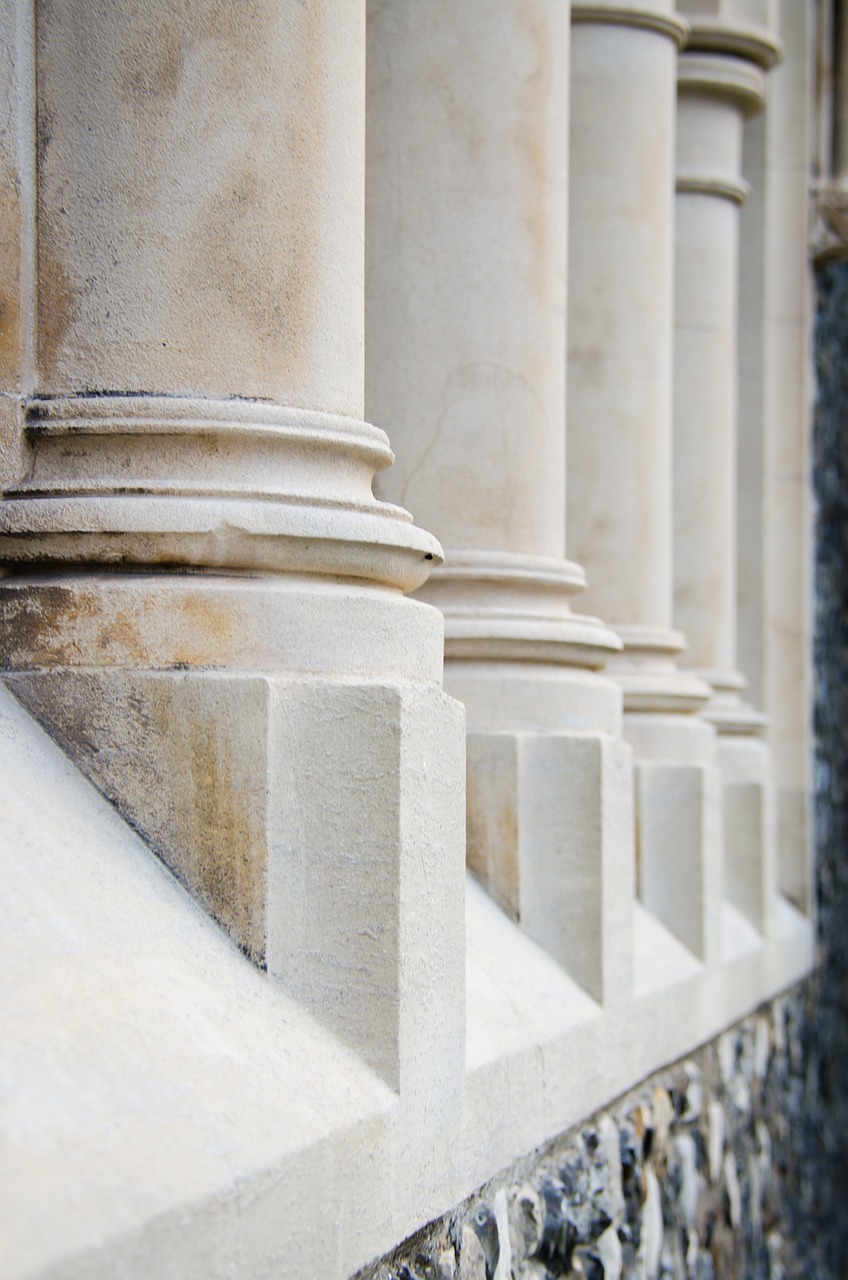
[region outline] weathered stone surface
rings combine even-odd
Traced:
[[[597,1280],[680,1278],[695,1280],[734,1280],[742,1276],[785,1277],[832,1274],[804,1269],[809,1253],[800,1250],[797,1217],[802,1203],[809,1205],[811,1167],[799,1161],[810,1132],[805,1116],[810,1089],[803,1044],[809,1033],[811,983],[730,1030],[692,1058],[666,1070],[576,1131],[566,1134],[529,1166],[509,1171],[379,1267],[363,1270],[357,1280],[406,1280],[411,1276],[439,1275],[434,1267],[448,1241],[455,1249],[460,1275],[521,1279],[584,1276]],[[496,1204],[503,1197],[509,1205],[509,1230],[504,1237]],[[511,1251],[511,1271],[498,1270],[503,1244]]]

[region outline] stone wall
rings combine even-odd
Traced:
[[[818,386],[814,443],[814,482],[818,502],[816,570],[816,726],[817,740],[816,813],[819,968],[810,980],[757,1012],[687,1059],[653,1077],[617,1103],[511,1169],[382,1261],[362,1271],[356,1280],[501,1280],[582,1275],[598,1280],[621,1276],[733,1280],[744,1278],[840,1280],[846,1275],[845,1244],[848,1215],[848,956],[843,942],[848,908],[848,738],[848,499],[848,262],[830,262],[819,271],[815,354]]]
[[[597,1280],[613,1277],[691,1277],[695,1280],[729,1280],[749,1276],[783,1278],[830,1275],[824,1265],[825,1241],[810,1230],[817,1203],[809,1097],[818,1090],[809,1055],[813,984],[767,1006],[686,1060],[652,1078],[622,1100],[482,1189],[480,1194],[406,1244],[392,1258],[361,1273],[359,1280],[497,1280],[585,1276]]]

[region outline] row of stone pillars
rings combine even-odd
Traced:
[[[708,964],[720,958],[722,770],[726,893],[762,932],[770,930],[774,858],[762,718],[742,704],[735,655],[735,332],[741,129],[777,49],[766,35],[729,18],[686,22],[666,4],[573,4],[543,0],[482,0],[374,3],[333,0],[307,6],[263,0],[242,11],[204,0],[133,0],[125,6],[17,6],[15,75],[3,88],[18,122],[2,139],[18,200],[6,213],[19,254],[6,275],[17,324],[4,332],[6,462],[0,613],[4,680],[239,942],[407,1096],[461,1094],[463,1056],[464,747],[467,741],[467,860],[498,901],[599,1001],[615,1000],[631,983],[633,876],[644,904]]]

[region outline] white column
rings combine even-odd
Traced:
[[[596,997],[623,987],[622,964],[629,964],[628,926],[631,867],[628,754],[621,740],[621,691],[597,673],[621,642],[595,619],[571,613],[571,599],[584,587],[583,569],[565,559],[564,419],[569,12],[562,0],[441,0],[435,5],[409,0],[385,0],[369,7],[369,61],[366,400],[369,416],[391,428],[398,461],[381,483],[380,493],[409,507],[445,544],[445,562],[419,594],[444,610],[446,631],[446,687],[468,711],[468,861],[500,903]]]
[[[714,768],[714,730],[696,714],[710,698],[709,686],[676,664],[686,640],[672,628],[672,535],[671,434],[673,320],[674,187],[677,51],[688,30],[669,4],[583,3],[572,4],[569,346],[568,379],[568,541],[588,575],[587,607],[609,619],[624,642],[624,650],[608,667],[624,691],[625,734],[635,751],[640,893],[642,900],[704,960],[717,955],[717,901],[720,894],[719,797]]]
[[[737,476],[739,214],[749,189],[741,173],[743,123],[763,106],[764,70],[775,60],[778,47],[763,29],[737,22],[732,13],[703,18],[693,13],[689,43],[680,58],[677,163],[674,444],[675,619],[689,640],[688,660],[712,686],[713,697],[705,714],[716,725],[724,799],[724,869],[727,898],[764,933],[771,929],[774,894],[773,802],[768,751],[762,739],[765,717],[741,700],[745,682],[737,668]]]
[[[784,57],[768,77],[766,111],[745,125],[743,161],[753,193],[741,213],[739,516],[738,564],[739,664],[749,682],[751,699],[769,715],[767,735],[773,761],[778,827],[779,880],[782,891],[803,908],[810,907],[812,882],[810,853],[811,689],[809,666],[812,638],[810,595],[811,515],[809,504],[810,306],[811,284],[807,244],[814,40],[812,8],[781,0],[776,10]]]
[[[364,2],[333,0],[320,6],[265,0],[242,11],[205,0],[136,0],[108,6],[82,2],[37,8],[38,306],[36,393],[24,403],[28,469],[0,506],[0,555],[13,571],[0,590],[0,640],[7,683],[251,957],[266,967],[408,1099],[440,1096],[448,1113],[459,1104],[463,1067],[463,715],[441,690],[442,626],[437,611],[403,598],[441,557],[437,541],[371,495],[372,475],[392,460],[385,433],[363,422]]]

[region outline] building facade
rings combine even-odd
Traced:
[[[738,1274],[746,1192],[734,1200],[735,1155],[706,1084],[713,1063],[729,1098],[744,1059],[753,1092],[764,1053],[782,1062],[794,992],[814,968],[812,258],[838,257],[846,244],[841,12],[820,0],[268,0],[0,0],[0,563],[3,939],[4,1273],[12,1277],[349,1277],[435,1221],[422,1249],[381,1265],[385,1275],[434,1276]],[[543,1165],[568,1130],[600,1112],[578,1173],[616,1187],[582,1234],[573,1224],[589,1203]],[[691,1188],[720,1179],[721,1231],[680,1206]],[[770,1166],[753,1101],[748,1113],[765,1186]],[[670,1200],[663,1183],[673,1145],[681,1181]],[[642,1145],[623,1174],[628,1127]]]

